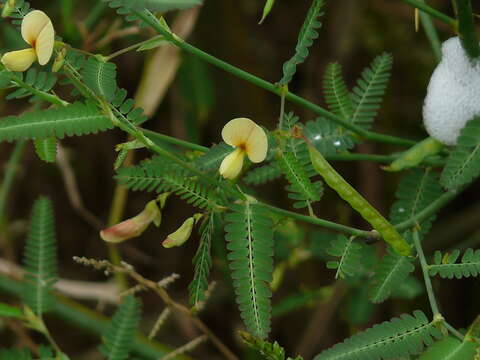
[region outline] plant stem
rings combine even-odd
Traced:
[[[203,152],[207,152],[210,148],[200,145],[172,137],[164,134],[141,128],[140,130],[149,138],[152,140],[157,140],[170,143],[176,145],[192,150],[197,151]]]
[[[144,41],[137,43],[115,52],[105,58],[106,61],[109,61],[114,58],[121,55],[136,49],[147,43],[151,42],[155,39],[160,39],[164,37],[163,35],[159,35]]]
[[[465,51],[471,60],[476,60],[480,55],[480,48],[476,33],[471,2],[470,0],[455,0],[456,7],[457,11],[458,25],[458,30],[459,36],[461,40],[462,45]]]
[[[431,46],[437,62],[440,62],[442,54],[441,53],[441,44],[439,38],[438,33],[433,23],[430,15],[424,11],[420,11],[420,16],[421,22],[427,37],[429,41]],[[418,0],[424,3],[426,2],[423,0]]]
[[[325,117],[335,123],[353,132],[366,139],[374,141],[404,146],[410,146],[416,143],[413,141],[393,136],[386,135],[366,130],[330,112],[315,104],[288,91],[284,91],[279,87],[252,74],[238,68],[207,53],[189,44],[178,37],[165,28],[153,17],[149,16],[147,12],[133,10],[134,13],[153,28],[166,39],[183,50],[188,52],[213,65],[231,74],[279,96],[285,95],[285,99],[295,104],[310,110],[317,114]]]
[[[29,85],[18,77],[14,75],[12,77],[12,82],[13,82],[19,87],[25,88],[26,89],[31,93],[37,96],[43,100],[51,103],[57,105],[64,106],[69,104],[65,101],[61,99],[57,96],[49,93],[47,92],[41,91]]]
[[[259,202],[260,205],[268,209],[272,212],[281,215],[297,220],[319,226],[337,231],[348,234],[363,237],[378,237],[378,234],[375,232],[362,230],[344,225],[314,217],[300,214],[269,205],[265,203]]]
[[[425,285],[433,315],[434,318],[440,314],[435,296],[433,290],[430,277],[428,273],[428,265],[420,243],[420,239],[417,229],[413,233],[413,238],[417,253],[419,257],[424,279]]]
[[[432,7],[431,7],[426,4],[421,0],[404,0],[402,1],[420,10],[439,20],[455,29],[456,29],[457,25],[457,21],[456,20],[441,12]]]
[[[457,196],[466,187],[460,187],[460,188],[447,191],[436,200],[429,205],[411,218],[394,226],[397,230],[397,231],[401,232],[415,226],[420,223],[424,220],[438,212],[438,210],[445,206]]]
[[[19,168],[19,163],[27,142],[24,140],[19,140],[15,145],[14,149],[6,166],[6,172],[2,183],[0,189],[0,227],[5,217],[5,213],[7,201],[10,194],[14,178]]]
[[[459,340],[463,341],[464,339],[464,337],[462,333],[461,333],[451,325],[447,322],[444,319],[443,324],[453,335],[455,335]]]

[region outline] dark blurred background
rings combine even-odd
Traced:
[[[369,0],[336,0],[327,2],[322,28],[306,62],[300,66],[289,90],[323,106],[322,79],[326,64],[335,61],[341,63],[346,82],[351,88],[363,69],[380,53],[393,53],[394,63],[392,77],[383,107],[374,125],[375,131],[417,139],[425,138],[421,113],[427,84],[436,62],[423,31],[415,32],[413,9],[401,1]],[[219,142],[222,125],[234,117],[248,117],[271,129],[276,125],[279,109],[279,98],[231,75],[201,62],[187,54],[180,54],[181,65],[163,100],[145,127],[207,146]],[[278,0],[264,25],[257,25],[263,6],[261,0],[205,0],[188,41],[215,56],[271,82],[279,81],[283,62],[293,54],[298,32],[311,1]],[[8,203],[7,224],[0,247],[0,256],[19,264],[29,213],[34,200],[41,194],[51,196],[55,207],[60,258],[60,277],[70,279],[96,281],[105,280],[103,274],[77,265],[71,260],[73,256],[108,258],[107,248],[99,237],[97,229],[72,207],[59,166],[42,163],[29,143]],[[353,324],[347,303],[356,299],[342,290],[337,297],[339,304],[313,301],[305,308],[274,318],[272,336],[292,354],[298,351],[315,314],[331,311],[333,316],[325,319],[326,332],[309,343],[309,351],[316,353],[352,334],[355,330],[417,308],[429,313],[425,293],[410,300],[390,300],[383,304],[358,310],[367,319],[357,325]],[[191,262],[200,238],[196,234],[182,248],[164,249],[160,242],[195,211],[173,196],[167,204],[161,229],[151,228],[141,237],[120,245],[122,256],[146,277],[157,280],[174,272],[182,276],[170,289],[174,299],[187,302],[186,288],[194,273]],[[115,145],[126,140],[125,135],[117,130],[106,133],[62,140],[85,207],[103,224],[107,223],[115,186],[113,166]],[[113,31],[112,24],[121,18],[108,8],[89,30],[80,31],[90,11],[96,5],[94,1],[57,0],[52,2],[32,1],[32,7],[44,10],[52,17],[58,35],[74,46],[106,55],[152,35],[148,30],[98,43],[110,33],[133,25],[119,22]],[[435,249],[447,249],[455,245],[475,247],[480,239],[478,231],[478,185],[474,184],[442,212],[425,244],[428,254]],[[214,244],[214,266],[211,277],[219,283],[202,317],[213,330],[240,355],[244,351],[235,331],[242,326],[226,268],[224,242],[220,232]],[[384,214],[388,213],[400,175],[382,171],[379,164],[366,162],[352,163],[336,162],[335,167]],[[472,280],[452,281],[435,279],[434,283],[444,315],[458,328],[467,327],[477,314],[478,282]],[[317,289],[334,283],[333,272],[326,269],[324,263],[313,257],[287,273],[283,283],[274,296],[274,303],[303,289]],[[99,339],[53,318],[47,321],[61,347],[75,359],[95,359],[91,352]],[[133,52],[113,59],[119,70],[119,84],[134,97],[148,53]],[[328,191],[315,210],[320,217],[365,228],[365,224],[334,194]],[[159,340],[178,347],[193,337],[196,331],[190,324],[174,317],[160,334]],[[284,181],[277,181],[260,189],[263,197],[278,206],[293,209],[283,189]],[[163,306],[153,294],[144,293],[144,331],[148,330]],[[22,48],[16,28],[2,20],[1,49]],[[144,193],[129,193],[124,218],[136,215],[153,195]],[[19,100],[7,102],[0,96],[0,111],[2,116],[17,114],[26,109],[29,104]],[[355,148],[359,152],[385,154],[402,150],[393,146],[366,143]],[[196,358],[215,359],[220,357],[211,345],[203,345],[195,354]],[[17,340],[10,332],[0,329],[0,346],[15,345]],[[1,173],[12,149],[12,144],[1,143],[0,150]],[[286,104],[303,122],[315,118],[311,112]],[[432,1],[428,3],[452,16],[450,1]],[[442,41],[454,35],[445,25],[435,22]],[[307,226],[307,236],[320,239],[319,247],[325,246],[315,228]],[[149,155],[146,151],[137,151],[135,162]],[[172,13],[166,18],[172,22],[178,14]],[[108,305],[104,310],[109,315],[114,308]],[[94,308],[97,303],[90,301],[85,303]],[[242,358],[256,358],[245,352]],[[163,68],[158,68],[160,80]],[[67,91],[60,96],[70,97]]]

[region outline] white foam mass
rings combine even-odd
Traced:
[[[461,45],[459,37],[453,37],[444,42],[442,46],[442,59],[432,75],[428,87],[423,109],[424,124],[429,135],[447,145],[455,145],[461,130],[469,120],[480,114],[480,63],[472,64]]]

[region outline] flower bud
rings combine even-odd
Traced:
[[[107,242],[116,243],[122,242],[131,238],[140,236],[148,227],[153,222],[158,227],[161,223],[161,210],[164,206],[169,193],[159,195],[156,200],[149,201],[143,211],[134,217],[126,220],[101,231],[100,235],[103,240]]]
[[[185,220],[184,222],[175,232],[168,235],[166,239],[162,242],[163,247],[168,248],[174,247],[176,246],[180,246],[188,240],[191,235],[194,226],[202,216],[202,214],[195,214],[195,215]]]

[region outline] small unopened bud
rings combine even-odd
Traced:
[[[62,67],[64,63],[67,52],[67,49],[64,47],[59,50],[57,55],[52,66],[52,72],[58,72]]]
[[[1,16],[3,18],[11,17],[9,16],[14,12],[15,8],[15,5],[16,1],[14,0],[7,0],[4,4],[4,5]]]
[[[163,193],[155,200],[149,202],[141,213],[136,216],[101,231],[100,234],[101,238],[107,242],[116,243],[122,242],[129,239],[140,236],[148,227],[153,222],[158,227],[161,223],[161,208],[165,203],[166,198]],[[158,202],[159,198],[162,198]]]
[[[175,232],[168,235],[166,239],[162,242],[163,247],[168,248],[179,246],[183,244],[188,240],[191,235],[194,226],[202,216],[202,214],[196,214],[191,217],[185,220],[184,222]]]

